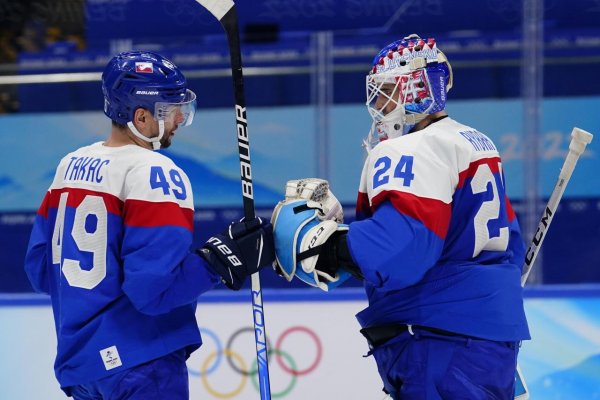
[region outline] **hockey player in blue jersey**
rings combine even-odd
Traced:
[[[446,96],[453,83],[451,65],[433,40],[412,35],[384,47],[376,56],[366,80],[368,109],[373,119],[372,129],[365,141],[368,152],[362,174],[357,203],[357,221],[347,225],[342,224],[339,203],[322,182],[312,179],[288,182],[285,201],[279,202],[273,213],[276,253],[276,269],[289,280],[296,276],[311,285],[330,291],[353,274],[363,280],[369,306],[356,315],[377,364],[385,391],[394,399],[512,399],[519,341],[530,338],[524,311],[520,279],[524,256],[524,246],[515,214],[506,195],[506,185],[500,157],[495,145],[486,135],[449,117],[445,110]]]
[[[77,400],[123,399],[136,400],[183,400],[189,398],[188,375],[185,361],[202,343],[195,316],[197,296],[223,282],[231,289],[239,289],[246,277],[274,261],[272,227],[259,219],[233,223],[222,233],[211,237],[201,249],[191,252],[194,208],[192,189],[187,175],[166,156],[152,150],[168,147],[177,129],[192,123],[196,106],[196,96],[188,87],[185,77],[173,63],[156,53],[133,51],[118,54],[107,65],[101,78],[105,102],[104,112],[112,121],[112,131],[107,140],[77,149],[63,158],[36,217],[26,257],[25,268],[31,283],[36,291],[50,294],[58,343],[54,370],[62,389]]]

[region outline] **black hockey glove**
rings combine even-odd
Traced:
[[[247,276],[257,272],[274,261],[274,247],[272,227],[269,222],[264,222],[259,218],[255,218],[249,221],[233,222],[221,233],[209,238],[202,248],[198,249],[197,253],[206,260],[211,268],[220,275],[224,284],[231,289],[239,291]]]
[[[360,269],[354,262],[350,254],[347,243],[347,233],[343,232],[336,232],[322,245],[315,268],[332,276],[336,274],[339,268],[344,269],[357,279],[364,280],[364,278]]]

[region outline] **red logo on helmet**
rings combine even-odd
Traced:
[[[138,73],[153,73],[153,67],[152,63],[148,62],[136,62],[135,65],[135,71]]]

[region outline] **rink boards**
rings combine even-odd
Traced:
[[[264,296],[267,333],[271,355],[269,365],[273,398],[298,399],[314,398],[381,399],[380,385],[373,359],[361,357],[368,351],[353,315],[367,304],[361,288],[343,288],[328,294],[309,289],[266,289]],[[533,398],[553,399],[572,398],[594,398],[600,395],[600,314],[600,286],[551,286],[527,289],[526,307],[533,339],[523,344],[519,360]],[[197,315],[204,344],[188,361],[188,366],[192,399],[258,399],[255,355],[249,291],[239,292],[217,291],[200,296]],[[4,295],[0,300],[0,354],[4,355],[0,368],[0,393],[2,398],[55,400],[64,398],[53,377],[52,366],[56,343],[49,300],[44,296],[24,295]]]

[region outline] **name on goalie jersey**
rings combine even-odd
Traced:
[[[110,159],[105,159],[93,157],[71,157],[63,178],[64,182],[76,182],[74,181],[84,182],[92,184],[101,184],[104,178],[105,167],[110,163]]]
[[[459,133],[474,147],[476,151],[498,151],[494,144],[487,136],[480,132],[475,130],[469,130],[467,131],[460,131]]]

